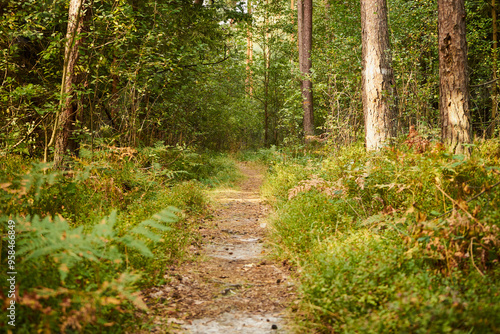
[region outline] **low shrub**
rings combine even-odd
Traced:
[[[421,257],[408,257],[398,235],[394,233],[379,235],[364,229],[355,232],[327,239],[321,242],[315,250],[315,255],[310,258],[312,264],[305,266],[301,282],[301,315],[309,320],[307,327],[322,332],[399,333],[403,332],[420,333],[469,333],[473,331],[480,333],[491,333],[500,331],[500,320],[496,315],[500,308],[500,286],[498,273],[484,277],[473,271],[467,274],[457,271],[449,275],[443,275],[424,263]]]
[[[80,158],[75,158],[65,170],[52,171],[50,165],[13,156],[0,158],[0,215],[1,254],[7,253],[8,219],[15,219],[18,236],[16,268],[19,273],[18,288],[19,292],[16,327],[18,332],[122,332],[128,330],[136,331],[142,325],[134,323],[137,309],[146,307],[135,296],[139,289],[162,283],[166,265],[186,259],[186,248],[197,239],[196,217],[206,213],[207,203],[206,186],[235,181],[238,176],[234,162],[226,156],[207,153],[199,154],[190,149],[170,148],[158,145],[152,149],[137,149],[99,146],[93,152],[83,146]],[[7,258],[2,256],[1,263],[5,266]],[[4,271],[0,279],[6,279]],[[6,317],[0,323],[5,325]],[[209,163],[203,164],[205,157]]]
[[[286,202],[277,210],[272,219],[273,235],[273,240],[280,252],[284,252],[289,256],[296,254],[304,255],[309,253],[318,241],[335,234],[346,229],[346,225],[350,224],[348,216],[339,216],[331,198],[315,190],[309,192],[300,194],[291,200]]]
[[[366,153],[360,143],[331,152],[324,148],[316,158],[310,154],[301,158],[290,155],[280,156],[271,165],[263,190],[277,210],[271,221],[279,256],[292,259],[300,268],[301,300],[298,310],[299,318],[307,320],[303,325],[321,332],[397,332],[426,333],[432,332],[481,333],[500,332],[498,313],[500,270],[500,186],[500,141],[496,139],[478,144],[470,158],[447,153],[440,144],[431,144],[426,151],[418,152],[402,142],[379,152]]]

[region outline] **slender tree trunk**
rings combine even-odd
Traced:
[[[488,137],[493,137],[495,133],[496,124],[496,120],[498,113],[498,76],[497,72],[498,50],[498,40],[497,19],[496,4],[496,0],[492,0],[491,4],[492,8],[491,15],[492,15],[493,37],[493,57],[492,64],[493,62],[492,71],[493,73],[492,78],[494,81],[492,84],[492,93],[491,91],[492,99],[492,103],[491,122],[489,126],[487,131]]]
[[[266,147],[269,146],[269,118],[268,95],[269,83],[269,74],[267,70],[267,68],[264,74],[264,127],[264,143]]]
[[[311,77],[311,70],[312,64],[311,59],[312,37],[312,17],[313,5],[312,0],[300,0],[298,4],[299,6],[298,10],[299,50],[299,64],[301,75],[302,75],[301,86],[303,101],[303,124],[304,134],[307,142],[309,137],[314,135],[313,97]]]
[[[253,94],[253,80],[252,75],[251,66],[253,62],[253,51],[252,26],[251,20],[249,24],[247,31],[247,47],[246,70],[247,74],[246,81],[247,92],[251,97]],[[252,21],[252,5],[251,0],[247,0],[247,13]]]
[[[302,61],[303,43],[303,1],[305,0],[297,0],[297,28],[298,26],[297,33],[297,44],[299,59],[299,70],[301,65],[300,65]],[[302,79],[301,81],[301,86],[302,84]]]
[[[366,150],[379,150],[384,142],[396,135],[394,123],[396,113],[394,81],[394,76],[391,64],[391,59],[388,30],[386,0],[361,0],[362,46],[363,63],[362,86],[362,93],[363,107],[365,122],[365,134]]]
[[[291,23],[292,25],[295,24],[295,17],[293,13],[293,12],[295,9],[295,4],[294,0],[292,0],[290,1],[291,19]],[[295,40],[295,36],[293,32],[292,32],[290,37],[292,42]]]
[[[73,86],[75,79],[74,69],[78,58],[78,49],[81,41],[79,37],[82,29],[82,5],[84,0],[71,0],[69,8],[67,32],[66,37],[65,53],[63,75],[61,90],[61,107],[59,115],[56,118],[56,124],[53,133],[55,140],[54,167],[59,168],[61,167],[68,145],[69,138],[71,134],[73,124],[72,120],[76,111],[73,106],[74,94],[74,88]]]
[[[269,135],[269,70],[270,66],[269,63],[270,59],[269,54],[269,33],[266,31],[264,34],[263,61],[264,59],[264,119],[265,117],[264,124],[265,130],[264,137],[264,141],[266,148],[270,144]],[[264,25],[267,31],[269,22],[268,19],[268,13],[266,8],[266,11],[264,21]],[[266,0],[266,5],[268,5],[270,1]]]
[[[440,93],[440,109],[442,124],[442,140],[449,146],[450,150],[456,153],[470,153],[463,144],[471,143],[471,135],[469,103],[469,94],[467,64],[467,50],[465,16],[466,16],[464,0],[438,0],[438,22]]]

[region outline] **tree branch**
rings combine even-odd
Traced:
[[[473,87],[479,87],[488,85],[494,82],[499,80],[500,78],[496,78],[498,79],[494,79],[492,80],[481,84],[473,85],[469,86],[472,88]]]
[[[215,65],[223,62],[229,59],[231,57],[227,56],[226,57],[222,59],[215,62],[209,63],[192,64],[188,65],[179,65],[179,67],[183,68],[187,68],[199,66],[204,66]]]

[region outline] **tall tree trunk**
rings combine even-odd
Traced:
[[[489,137],[493,137],[495,133],[496,124],[496,120],[498,113],[498,76],[497,72],[498,50],[498,40],[497,19],[496,4],[496,0],[492,0],[491,4],[492,8],[491,15],[492,15],[493,39],[493,48],[492,73],[493,71],[492,80],[493,78],[491,97],[492,95],[492,103],[491,122],[487,129],[487,133]]]
[[[311,59],[312,37],[312,17],[313,5],[312,0],[299,0],[298,5],[299,55],[299,65],[302,78],[301,82],[301,86],[303,101],[303,124],[304,134],[307,142],[309,136],[314,136],[313,96],[311,77],[311,70],[312,64]]]
[[[469,94],[467,64],[467,50],[465,16],[466,16],[464,0],[438,0],[438,22],[439,56],[440,94],[440,109],[442,124],[442,140],[449,146],[450,150],[456,153],[462,153],[469,154],[468,150],[463,145],[471,142],[471,136],[469,102]]]
[[[264,143],[266,147],[270,145],[269,130],[269,78],[270,58],[269,54],[270,50],[269,45],[269,33],[266,31],[264,34],[263,61],[264,59],[264,122],[265,131],[264,136]],[[267,29],[269,24],[268,17],[269,19],[268,8],[269,0],[266,0],[266,11],[264,21],[264,25]]]
[[[388,30],[386,0],[361,0],[362,46],[363,65],[362,82],[362,93],[363,107],[365,122],[365,137],[366,147],[367,151],[380,149],[384,142],[396,135],[396,129],[394,125],[396,112],[394,81],[394,76],[391,64],[391,59]]]
[[[70,0],[68,16],[68,22],[66,38],[65,52],[63,74],[61,89],[61,108],[59,114],[57,115],[51,142],[55,139],[54,167],[59,168],[61,167],[66,151],[73,124],[72,120],[76,111],[73,105],[74,97],[74,88],[73,86],[75,79],[74,69],[78,58],[78,49],[80,45],[80,40],[79,35],[82,29],[82,23],[83,19],[82,10],[83,0]]]
[[[304,0],[297,0],[297,28],[298,26],[297,33],[297,42],[299,61],[299,70],[301,69],[300,65],[302,61],[303,43],[303,4]],[[302,79],[301,81],[301,86],[302,84]]]
[[[252,24],[251,20],[247,29],[247,47],[246,70],[246,86],[247,92],[251,97],[253,94],[253,80],[252,75],[251,66],[253,62],[253,53]],[[252,21],[252,5],[251,0],[247,0],[247,13]]]
[[[293,12],[295,9],[295,5],[294,0],[291,0],[290,2],[291,18],[291,24],[293,25],[295,23],[294,20],[294,16]],[[291,36],[291,41],[294,41],[294,35],[292,31]]]

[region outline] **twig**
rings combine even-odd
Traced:
[[[488,188],[486,188],[482,191],[473,197],[466,201],[466,203],[468,203],[475,199],[476,199],[485,193],[497,186],[500,185],[500,181]],[[448,214],[454,210],[452,209],[451,209],[436,217],[435,218],[435,219],[440,218]],[[456,202],[444,192],[440,187],[436,185],[441,192],[446,196],[451,199],[454,204]]]
[[[484,228],[484,227],[477,218],[473,217],[466,209],[461,207],[459,203],[441,189],[441,187],[438,187],[440,186],[436,184],[436,186],[447,198],[451,200],[453,204],[463,211],[473,220],[482,227]],[[438,217],[437,217],[435,218],[440,218]]]
[[[208,63],[191,64],[189,65],[179,65],[179,67],[186,68],[200,66],[206,66],[215,65],[223,62],[229,59],[231,57],[227,56],[220,60],[214,62]]]
[[[482,276],[484,277],[484,275],[481,271],[475,264],[473,256],[473,250],[472,245],[473,247],[473,242],[474,236],[472,239],[471,237],[470,250],[472,263],[473,265],[481,275]]]
[[[492,80],[481,84],[473,85],[469,86],[472,88],[475,87],[479,87],[488,85],[495,82],[499,80],[500,78],[496,78],[498,79],[494,79]]]
[[[21,140],[20,140],[14,145],[7,149],[7,151],[11,151],[27,139],[34,131],[46,117],[48,114],[47,112],[41,119],[31,130],[27,132]]]
[[[500,185],[500,181],[496,183],[492,186],[488,188],[486,188],[482,191],[473,197],[468,200],[467,199],[467,204],[468,203],[473,200],[477,198],[486,192],[499,185]]]

